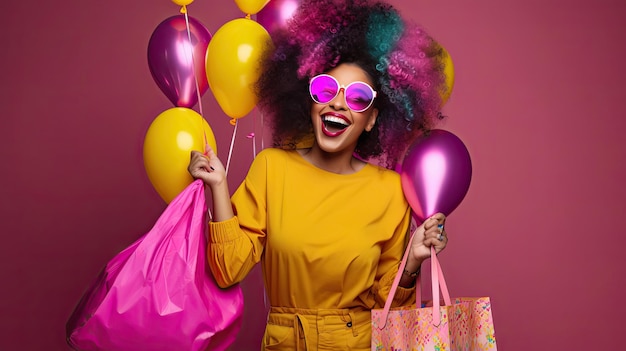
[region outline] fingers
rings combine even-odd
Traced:
[[[191,151],[189,164],[187,169],[190,175],[195,179],[202,179],[205,184],[211,187],[225,183],[226,175],[226,170],[218,157],[212,149],[207,145],[204,152],[195,151]]]
[[[435,222],[432,223],[437,224],[445,224],[446,216],[442,213],[437,213],[435,214],[428,219]]]
[[[199,178],[204,179],[206,174],[211,172],[214,168],[210,165],[210,156],[216,158],[215,154],[211,151],[209,151],[209,155],[206,155],[198,151],[193,150],[190,154],[190,161],[187,169],[191,176],[195,179]]]
[[[447,233],[445,230],[445,223],[446,217],[443,213],[438,213],[428,218],[424,223],[425,234],[424,235],[424,244],[429,247],[434,246],[438,253],[440,251],[447,245],[448,239]]]
[[[424,223],[424,228],[426,233],[435,233],[439,234],[443,232],[446,218],[442,213],[438,213],[428,218]]]
[[[448,238],[445,226],[446,216],[440,212],[423,221],[416,230],[413,245],[413,254],[416,260],[421,262],[431,256],[431,248],[434,248],[436,253],[441,252],[447,246]]]

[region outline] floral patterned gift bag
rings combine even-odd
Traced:
[[[451,299],[446,284],[441,267],[435,253],[435,249],[431,247],[431,281],[433,298],[432,306],[422,305],[420,279],[417,280],[417,305],[394,308],[390,308],[392,300],[401,277],[407,258],[409,243],[384,308],[372,310],[372,351],[409,351],[413,350],[428,351],[458,351],[497,350],[491,306],[490,297],[463,297]],[[440,304],[440,287],[444,302],[444,306]]]

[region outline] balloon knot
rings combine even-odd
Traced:
[[[251,19],[251,15],[250,14],[246,14],[245,18],[247,19]]]
[[[255,133],[254,132],[252,132],[250,133],[246,136],[248,139],[251,139],[255,137]]]
[[[233,126],[235,126],[237,122],[237,119],[236,118],[232,118],[230,121],[230,124]]]
[[[181,15],[182,14],[186,14],[187,12],[186,5],[183,5],[180,10]]]

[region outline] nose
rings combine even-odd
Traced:
[[[341,87],[337,93],[337,95],[329,102],[329,106],[337,110],[346,110],[348,109],[346,104],[345,93],[345,88]]]

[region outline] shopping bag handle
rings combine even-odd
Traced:
[[[435,248],[431,245],[431,285],[433,301],[433,325],[439,326],[440,322],[440,314],[439,310],[440,302],[440,292],[443,297],[445,306],[450,306],[452,305],[449,292],[447,286],[440,263],[437,257]],[[416,285],[416,301],[418,307],[421,303],[421,290],[420,277],[417,278]]]
[[[431,246],[431,284],[433,299],[433,325],[439,326],[441,318],[439,309],[440,303],[440,288],[446,307],[452,304],[447,286],[434,246]],[[417,230],[417,228],[410,237],[397,273],[384,306],[383,311],[380,315],[377,325],[379,329],[383,329],[386,324],[388,315],[393,299],[406,265],[414,237]],[[421,273],[416,280],[416,308],[421,308]]]

